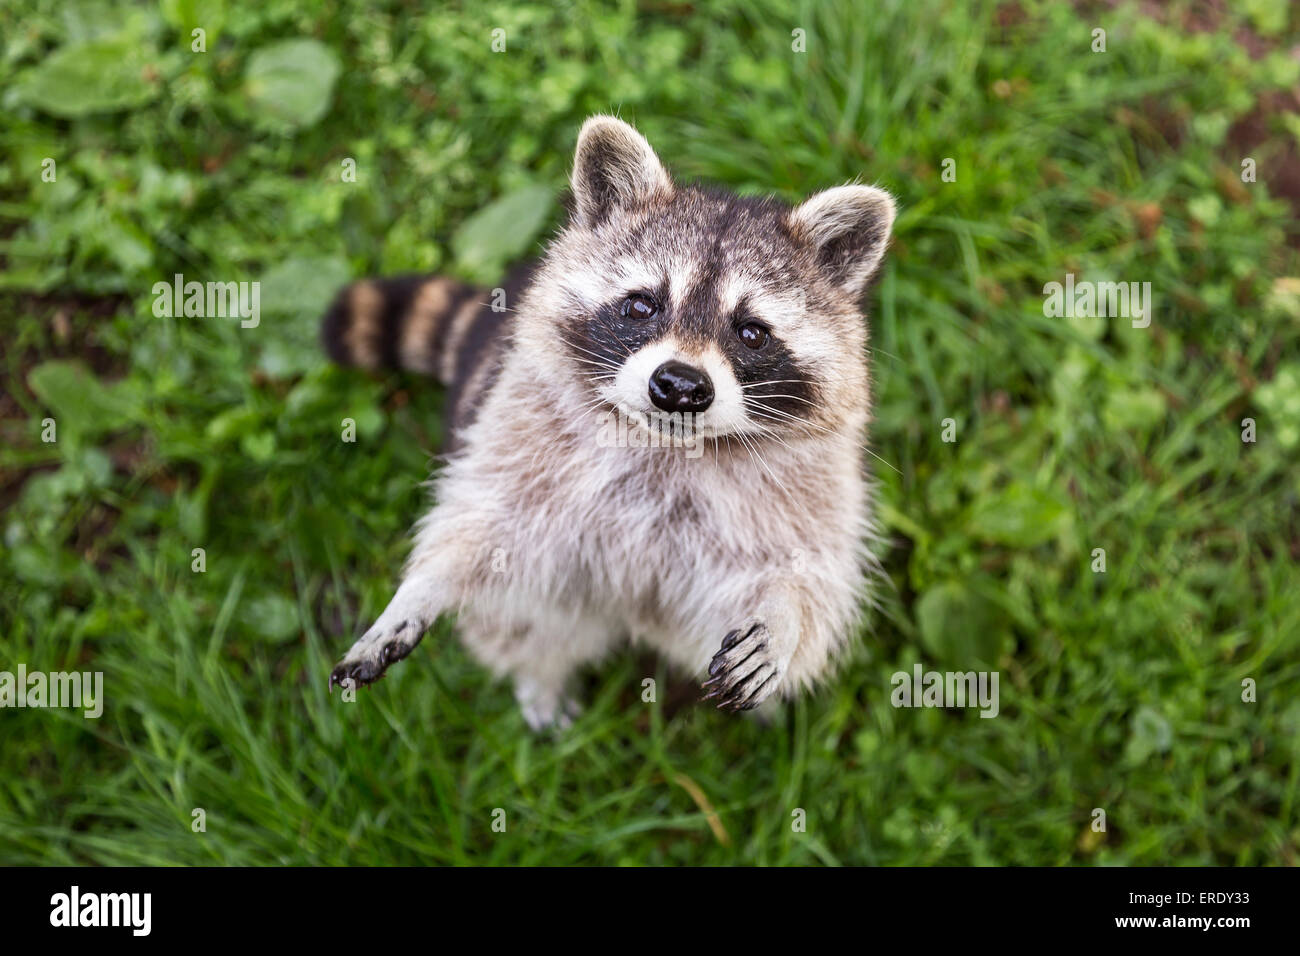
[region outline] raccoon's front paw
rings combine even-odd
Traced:
[[[337,684],[342,686],[345,680],[352,680],[354,687],[364,686],[379,679],[390,665],[407,657],[422,638],[428,624],[415,620],[403,619],[389,625],[381,615],[380,620],[355,643],[342,660],[332,671],[329,681],[330,691]]]
[[[731,711],[749,710],[756,707],[778,688],[788,665],[788,659],[776,652],[775,643],[767,626],[762,621],[752,621],[727,634],[709,666],[710,679],[702,686],[708,691],[703,700],[717,699],[719,709]]]

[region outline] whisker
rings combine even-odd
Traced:
[[[582,363],[587,364],[610,371],[613,374],[618,372],[621,369],[617,366],[588,359],[575,358],[574,360]]]
[[[766,380],[764,381],[749,383],[742,383],[740,387],[746,389],[758,387],[764,385],[791,383],[797,383],[802,380]]]
[[[793,504],[799,504],[786,486],[779,479],[759,452],[747,441],[742,433],[736,432],[736,436],[749,453],[751,458],[764,469],[771,478],[789,499]]]
[[[564,344],[567,346],[599,360],[610,363],[613,367],[618,367],[618,363],[611,360],[609,356],[603,355],[584,348],[566,339]]]
[[[834,436],[840,434],[833,430],[817,423],[801,419],[775,408],[763,407],[761,413],[757,408],[747,405],[747,410],[759,417],[800,427],[816,428],[825,433]],[[876,453],[863,442],[855,442],[856,446],[901,476],[905,474],[900,469]],[[762,412],[773,413],[771,416]]]
[[[803,397],[794,395],[779,393],[773,394],[766,393],[758,395],[745,396],[746,401],[761,399],[778,398],[786,398],[804,402],[806,404],[816,407],[816,403]]]

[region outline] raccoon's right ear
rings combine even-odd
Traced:
[[[571,183],[574,200],[574,220],[581,225],[593,228],[619,208],[641,205],[655,198],[669,198],[673,190],[671,179],[646,139],[631,126],[611,116],[597,115],[586,120],[579,134]]]

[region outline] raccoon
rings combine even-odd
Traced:
[[[889,243],[896,203],[878,187],[846,185],[821,191],[797,206],[674,182],[643,135],[615,117],[596,115],[581,126],[572,169],[570,217],[539,260],[506,287],[506,311],[492,309],[486,291],[441,277],[360,281],[343,290],[323,322],[324,344],[337,361],[366,368],[399,367],[433,375],[449,388],[451,448],[433,483],[436,505],[417,523],[412,550],[392,601],[331,673],[330,684],[369,684],[410,653],[440,613],[455,613],[463,644],[497,676],[509,678],[526,722],[535,729],[568,724],[578,711],[569,687],[576,670],[628,642],[645,643],[702,680],[705,696],[727,711],[747,710],[775,697],[791,697],[829,675],[850,643],[870,596],[871,484],[863,446],[871,413],[866,325],[859,303]]]

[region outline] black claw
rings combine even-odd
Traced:
[[[702,688],[708,692],[700,700],[718,700],[718,708],[724,710],[749,709],[751,699],[742,694],[743,689],[759,671],[762,667],[756,667],[739,679],[734,678],[737,671],[756,654],[767,647],[767,641],[757,642],[743,658],[733,661],[728,660],[727,653],[743,642],[761,631],[764,626],[760,621],[745,630],[735,629],[727,633],[721,643],[720,649],[711,660],[708,669],[709,679],[703,682]]]
[[[383,668],[378,668],[368,662],[363,661],[351,664],[339,664],[332,672],[330,678],[330,688],[331,692],[334,685],[343,686],[345,680],[352,680],[355,687],[364,686],[383,676]]]
[[[379,652],[378,660],[368,659],[352,663],[338,664],[331,673],[329,683],[330,692],[337,683],[340,687],[345,679],[352,679],[357,687],[369,685],[383,677],[388,667],[408,656],[423,637],[423,633],[417,630],[416,637],[410,643],[394,640],[383,646]],[[398,625],[393,633],[401,633],[411,625],[411,621],[403,621]]]
[[[777,675],[773,672],[755,688],[751,694],[739,705],[738,710],[751,710],[758,706],[759,702],[757,698],[759,694]]]
[[[737,712],[752,709],[758,705],[757,696],[775,676],[775,672],[770,673],[755,686],[754,681],[764,668],[760,665],[740,679],[728,686],[718,705],[718,709],[730,712]]]

